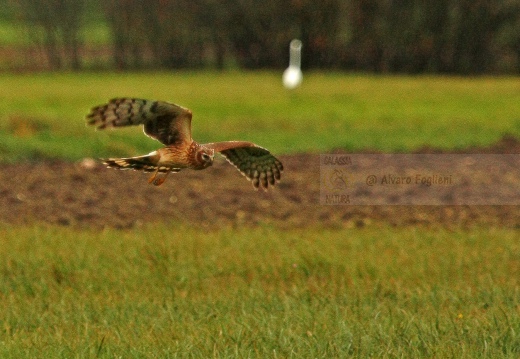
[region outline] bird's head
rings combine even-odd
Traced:
[[[204,169],[212,165],[214,160],[214,151],[215,150],[202,147],[199,147],[196,152],[195,154],[195,158],[197,163],[197,165],[195,169]]]

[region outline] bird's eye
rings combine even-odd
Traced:
[[[202,158],[204,161],[208,161],[210,160],[210,156],[205,153],[202,154]]]

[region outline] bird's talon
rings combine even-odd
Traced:
[[[165,178],[155,178],[157,179],[153,180],[153,184],[156,186],[160,186],[161,185],[165,182]]]

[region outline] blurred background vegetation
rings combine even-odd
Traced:
[[[288,64],[288,43],[293,38],[301,38],[304,46],[302,65],[307,69],[335,69],[387,73],[520,74],[520,1],[516,0],[292,0],[267,0],[260,3],[252,0],[0,0],[0,69],[20,71],[59,70],[222,69],[282,68]]]

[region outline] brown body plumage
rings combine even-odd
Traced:
[[[255,188],[267,189],[269,185],[273,185],[280,179],[283,166],[281,162],[271,155],[269,151],[250,142],[242,141],[229,141],[203,144],[199,144],[191,138],[191,123],[192,115],[191,111],[180,106],[164,102],[127,98],[112,99],[109,103],[93,108],[87,116],[87,123],[95,126],[99,129],[143,124],[144,133],[162,143],[166,146],[144,156],[125,158],[111,158],[103,161],[110,168],[141,170],[154,173],[148,182],[157,185],[162,184],[170,172],[178,172],[186,167],[197,170],[205,169],[213,164],[214,152],[219,152],[244,175],[252,182]],[[157,178],[158,173],[165,173],[165,177]]]

